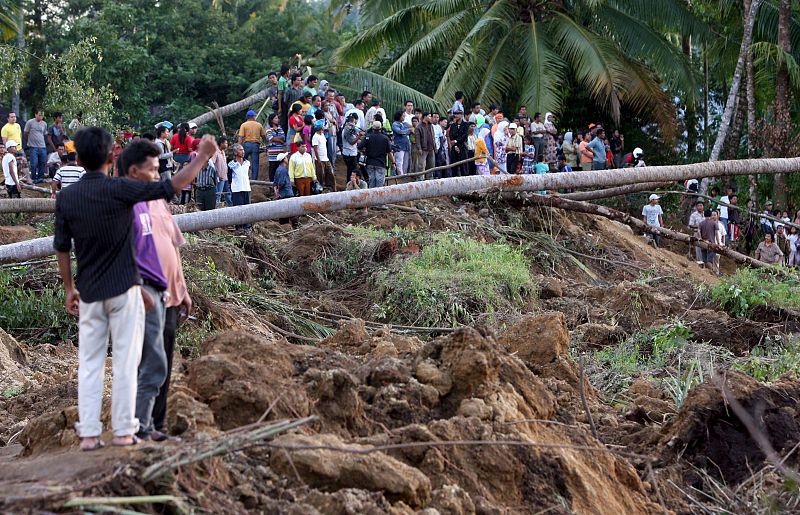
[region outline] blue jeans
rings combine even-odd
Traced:
[[[43,182],[45,175],[45,169],[47,157],[47,152],[46,147],[28,147],[31,175],[31,179],[35,182]]]
[[[243,147],[245,152],[244,159],[248,159],[251,163],[250,174],[250,180],[257,180],[259,172],[259,150],[260,146],[259,143],[251,142],[244,142]]]
[[[333,168],[335,174],[336,152],[337,148],[336,141],[336,137],[330,134],[326,134],[327,147],[328,157],[331,164]]]
[[[218,181],[216,187],[216,201],[219,203],[223,197],[223,191],[224,193],[224,200],[227,206],[232,206],[231,191],[230,186],[227,180],[225,181]]]
[[[145,314],[145,328],[141,359],[138,369],[138,375],[135,412],[140,424],[138,432],[140,436],[147,435],[153,431],[153,421],[152,416],[154,404],[167,375],[167,358],[164,346],[164,327],[166,310],[161,291],[155,289],[148,285],[143,285],[142,289],[152,296],[154,303],[153,309]]]

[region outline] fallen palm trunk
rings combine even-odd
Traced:
[[[45,198],[32,198],[13,199],[4,199],[0,200],[0,213],[50,213],[55,211],[55,199]]]
[[[758,174],[791,173],[800,171],[800,158],[723,161],[674,166],[640,167],[635,175],[614,170],[534,175],[510,175],[474,176],[418,181],[366,190],[357,190],[283,199],[275,201],[179,215],[175,217],[180,228],[187,232],[249,224],[261,221],[348,209],[353,209],[440,197],[466,195],[474,192],[501,191],[532,191],[616,186],[646,182],[680,181],[696,177]],[[0,263],[24,261],[53,254],[52,236],[0,246]]]
[[[673,240],[684,242],[690,245],[695,245],[727,257],[738,263],[745,264],[760,268],[769,268],[780,269],[741,253],[735,251],[724,246],[714,244],[690,235],[661,227],[650,226],[643,221],[626,213],[599,205],[552,196],[532,195],[525,200],[537,204],[560,209],[596,215],[614,220],[651,234],[657,234]]]
[[[752,216],[778,222],[788,227],[794,227],[800,230],[800,225],[790,222],[786,222],[778,218],[768,214],[751,211],[738,205],[733,205],[714,198],[710,196],[688,191],[667,191],[663,192],[659,192],[660,195],[675,194],[686,196],[702,198],[725,207],[749,214]]]
[[[210,110],[203,114],[188,121],[187,123],[194,123],[201,126],[207,123],[218,116],[222,118],[228,116],[235,114],[244,110],[256,103],[261,102],[268,98],[270,88],[266,88],[248,97],[233,103]]]
[[[664,186],[671,183],[665,182],[646,183],[636,184],[598,190],[577,192],[569,193],[560,195],[561,198],[578,201],[585,201],[601,199],[648,191]]]
[[[25,189],[34,191],[42,193],[50,194],[53,192],[49,189],[29,184],[22,182],[24,183],[21,183],[22,188]]]

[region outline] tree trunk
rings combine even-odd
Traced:
[[[598,190],[594,190],[571,193],[560,195],[560,198],[565,198],[570,200],[583,201],[602,199],[607,198],[641,192],[647,191],[651,191],[669,184],[668,182],[648,182],[643,183],[616,187]]]
[[[748,158],[754,158],[755,156],[756,115],[755,79],[754,75],[753,52],[748,50],[746,62],[746,70],[747,80],[746,85],[748,137],[747,135],[748,149]],[[748,175],[749,193],[749,198],[753,200],[757,204],[757,178],[753,175]],[[748,0],[745,5],[749,4]]]
[[[757,12],[762,0],[753,0],[746,13],[743,37],[738,58],[718,133],[709,160],[712,161],[719,161],[723,146],[728,134],[731,123],[733,120],[735,109],[739,99],[739,90],[746,59],[752,40],[753,29],[755,22]],[[705,184],[704,192],[709,183],[704,180]]]
[[[737,104],[731,126],[726,141],[723,145],[723,150],[720,159],[725,160],[738,159],[742,133],[746,116],[746,101],[742,101]]]
[[[690,245],[696,245],[700,247],[730,258],[738,263],[747,264],[760,268],[773,266],[737,252],[724,246],[714,244],[698,238],[696,236],[674,231],[661,227],[650,226],[640,219],[623,212],[603,206],[556,197],[533,195],[527,199],[534,203],[551,207],[601,216],[629,225],[634,228],[652,234],[658,234],[673,240],[684,242]]]
[[[188,121],[187,123],[194,123],[201,126],[207,123],[215,118],[215,114],[224,118],[242,111],[254,104],[264,101],[268,96],[268,87],[254,94],[241,100],[218,108],[210,111]]]
[[[366,191],[358,190],[290,198],[222,209],[177,215],[175,219],[183,231],[190,232],[297,216],[313,213],[320,213],[441,197],[464,195],[476,192],[509,191],[533,191],[617,186],[645,182],[673,182],[698,177],[800,172],[800,158],[770,159],[708,162],[671,166],[655,166],[638,168],[635,174],[620,173],[619,169],[565,174],[473,176],[422,181],[371,189]],[[52,236],[0,246],[0,263],[24,261],[53,254]]]
[[[693,96],[690,96],[690,99],[685,106],[684,123],[687,135],[687,158],[693,157],[697,152],[698,135],[697,128],[697,106]],[[682,50],[687,60],[692,63],[692,47],[691,36],[682,36]]]
[[[781,65],[777,71],[776,82],[776,90],[774,110],[774,124],[776,131],[769,136],[771,150],[768,157],[774,157],[786,155],[788,142],[791,136],[790,101],[790,92],[788,71],[786,65]],[[792,12],[791,0],[781,0],[779,8],[778,33],[777,40],[778,46],[787,53],[791,54],[790,24]],[[774,177],[773,189],[774,207],[783,210],[788,209],[788,196],[786,175],[779,174]]]
[[[14,84],[12,94],[11,111],[17,114],[17,119],[21,121],[20,104],[21,76],[18,69],[14,71]],[[25,46],[24,15],[24,10],[20,7],[17,17],[17,24],[16,45],[20,55],[24,55],[23,53]]]
[[[50,213],[55,212],[55,200],[48,198],[23,198],[19,199],[4,199],[0,200],[0,213]]]
[[[704,84],[704,107],[703,105],[704,113],[703,130],[704,146],[703,151],[705,153],[709,152],[709,75],[708,52],[707,43],[703,42],[703,56],[704,64],[703,62]]]

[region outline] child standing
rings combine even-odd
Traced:
[[[542,174],[547,174],[549,171],[549,165],[544,162],[544,154],[539,154],[537,158],[537,163],[535,166],[535,172],[537,175]],[[539,191],[538,193],[542,195],[546,195],[548,191]]]
[[[523,173],[528,174],[536,173],[536,150],[534,144],[532,135],[528,134],[525,139],[525,142],[523,156],[524,156],[523,163]]]

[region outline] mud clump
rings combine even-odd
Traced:
[[[663,447],[663,459],[670,461],[679,456],[705,470],[714,477],[730,485],[735,485],[747,478],[764,464],[765,456],[742,423],[728,406],[718,385],[712,379],[691,390],[675,419],[664,426],[660,443]],[[769,386],[763,385],[745,374],[730,370],[725,373],[724,381],[732,398],[736,399],[758,423],[779,455],[784,455],[797,443],[800,436],[800,408],[796,401],[800,393],[800,382],[796,378],[783,380]]]
[[[293,475],[294,469],[306,483],[313,487],[325,490],[338,490],[344,488],[357,488],[373,491],[381,491],[391,501],[402,501],[411,506],[418,507],[424,504],[429,498],[431,489],[430,480],[420,471],[382,453],[361,454],[343,453],[324,449],[292,451],[290,458],[284,453],[274,451],[270,463],[271,467],[278,472],[287,476]],[[286,435],[278,438],[274,442],[276,446],[302,447],[322,446],[339,448],[346,447],[339,439],[331,435]],[[348,449],[363,450],[367,447],[348,444]]]

